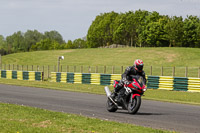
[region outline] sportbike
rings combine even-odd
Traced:
[[[141,97],[144,93],[146,91],[146,87],[144,81],[144,79],[140,76],[131,76],[131,81],[129,81],[129,84],[124,84],[123,88],[121,89],[120,90],[114,98],[112,97],[113,93],[112,94],[107,86],[106,85],[105,90],[106,94],[108,98],[107,101],[107,110],[110,112],[114,112],[120,109],[129,110],[127,111],[131,114],[135,114],[139,110],[141,103]],[[118,85],[119,81],[118,80],[114,80],[114,88]]]

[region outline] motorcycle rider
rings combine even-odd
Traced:
[[[116,87],[115,87],[113,95],[110,96],[114,99],[117,95],[117,94],[120,90],[119,96],[118,94],[117,101],[121,100],[120,99],[120,96],[122,96],[124,92],[122,91],[120,91],[123,87],[124,84],[130,84],[131,77],[129,76],[134,75],[139,75],[143,77],[144,81],[145,85],[146,84],[146,80],[145,73],[143,70],[144,63],[143,62],[141,59],[136,59],[134,62],[133,66],[131,66],[127,67],[125,71],[122,75],[122,79],[121,79]]]

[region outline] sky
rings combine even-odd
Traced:
[[[200,17],[200,0],[0,0],[0,35],[3,35],[5,37],[9,36],[18,31],[22,31],[24,33],[28,30],[37,30],[42,33],[46,31],[50,31],[55,30],[59,32],[62,36],[65,41],[72,40],[85,37],[90,26],[95,19],[96,16],[102,13],[114,11],[118,13],[124,13],[130,11],[135,11],[140,9],[150,11],[150,12],[155,11],[162,15],[177,16],[181,16],[186,19],[187,15],[192,15]]]

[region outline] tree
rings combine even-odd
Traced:
[[[0,36],[0,53],[1,55],[5,55],[6,53],[6,42],[5,38],[1,35]]]
[[[44,39],[48,39],[57,41],[59,44],[62,44],[66,42],[64,41],[62,35],[58,32],[54,30],[53,31],[49,31],[48,33],[48,31],[44,33]]]
[[[25,43],[23,33],[20,31],[17,32],[10,36],[6,37],[8,52],[9,53],[22,51],[26,51]]]
[[[118,13],[112,12],[108,13],[106,13],[98,15],[92,23],[92,24],[89,28],[87,36],[87,43],[88,47],[96,47],[109,45],[113,43],[114,26],[113,24],[115,20],[116,16],[117,18]]]
[[[74,48],[86,48],[87,47],[86,42],[86,41],[80,38],[76,39],[73,41],[73,44]]]
[[[174,17],[169,18],[171,17],[166,17],[167,23],[165,25],[166,38],[168,39],[169,43],[169,47],[176,46],[182,46],[183,34],[183,19],[184,18],[180,17],[172,16]]]
[[[199,18],[196,17],[198,16],[186,16],[188,17],[184,20],[184,24],[183,29],[184,29],[183,40],[183,46],[186,47],[195,47],[195,43],[196,44],[198,40],[197,39],[197,33],[198,25],[200,21],[199,22]]]
[[[26,51],[29,51],[32,46],[32,45],[36,45],[36,43],[42,40],[43,36],[44,35],[36,30],[32,31],[33,30],[26,30],[28,31],[24,34],[25,44]]]
[[[148,11],[142,10],[137,10],[136,12],[135,10],[135,15],[134,19],[136,26],[136,35],[135,42],[136,40],[136,45],[139,45],[141,48],[143,44],[144,47],[146,43],[146,39],[147,33],[146,35],[146,30],[145,30],[148,23],[147,21],[147,17],[148,17],[150,13]]]

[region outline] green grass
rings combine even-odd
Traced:
[[[137,126],[129,124],[114,122],[92,118],[84,117],[79,115],[75,115],[66,113],[56,112],[46,110],[35,108],[16,105],[0,103],[0,125],[1,133],[58,133],[62,132],[69,133],[127,133],[131,131],[133,131],[139,133],[166,133],[170,131],[159,130],[150,128],[146,128],[141,126]]]
[[[44,51],[28,52],[12,54],[8,55],[2,57],[2,64],[8,64],[31,65],[57,65],[58,56],[64,55],[65,59],[61,61],[62,65],[76,65],[105,66],[103,65],[110,66],[127,66],[132,65],[134,60],[138,58],[143,59],[145,66],[170,66],[168,67],[175,66],[185,66],[196,67],[200,66],[200,48],[169,48],[165,47],[163,48],[126,48],[104,49],[99,48],[93,49],[74,49],[64,50]]]
[[[17,85],[24,86],[37,87],[51,89],[61,90],[78,92],[91,93],[97,94],[101,94],[105,95],[104,86],[100,85],[96,85],[80,84],[61,83],[57,83],[44,81],[45,82],[33,81],[14,80],[10,79],[0,79],[0,83],[5,84]],[[200,93],[198,92],[194,93],[190,92],[172,91],[164,90],[157,90],[149,89],[145,92],[145,96],[141,98],[145,99],[162,101],[180,103],[191,104],[200,105]],[[109,86],[110,90],[114,90],[113,86]]]
[[[67,65],[69,66],[68,71],[73,72],[81,72],[81,66],[83,66],[83,71],[84,73],[88,72],[89,65],[92,73],[96,72],[96,66],[98,66],[98,73],[104,73],[104,66],[108,66],[107,67],[106,73],[112,73],[112,66],[115,66],[115,71],[113,72],[118,74],[123,72],[126,67],[133,65],[133,61],[139,58],[143,60],[145,65],[144,69],[147,75],[150,75],[151,67],[152,65],[152,75],[161,75],[161,66],[163,66],[164,70],[163,72],[164,76],[172,76],[174,66],[176,67],[175,76],[180,77],[185,77],[185,67],[188,66],[188,77],[199,77],[198,73],[200,65],[200,48],[171,48],[166,47],[162,48],[120,48],[108,49],[104,48],[104,49],[100,48],[92,49],[76,49],[62,50],[44,51],[40,51],[19,53],[2,56],[2,64],[7,64],[6,66],[2,65],[2,69],[8,69],[8,64],[12,64],[10,67],[12,70],[13,64],[15,64],[14,69],[17,69],[17,64],[20,71],[23,64],[23,70],[27,70],[27,65],[29,65],[28,70],[31,70],[33,64],[33,70],[37,71],[37,66],[39,66],[39,71],[43,71],[43,67],[44,65],[45,78],[49,78],[47,73],[48,69],[47,67],[49,64],[49,71],[57,71],[57,67],[58,57],[62,55],[66,58],[61,61],[62,71],[67,71]],[[121,70],[121,66],[123,66],[123,71]],[[74,65],[76,67],[74,70]]]

